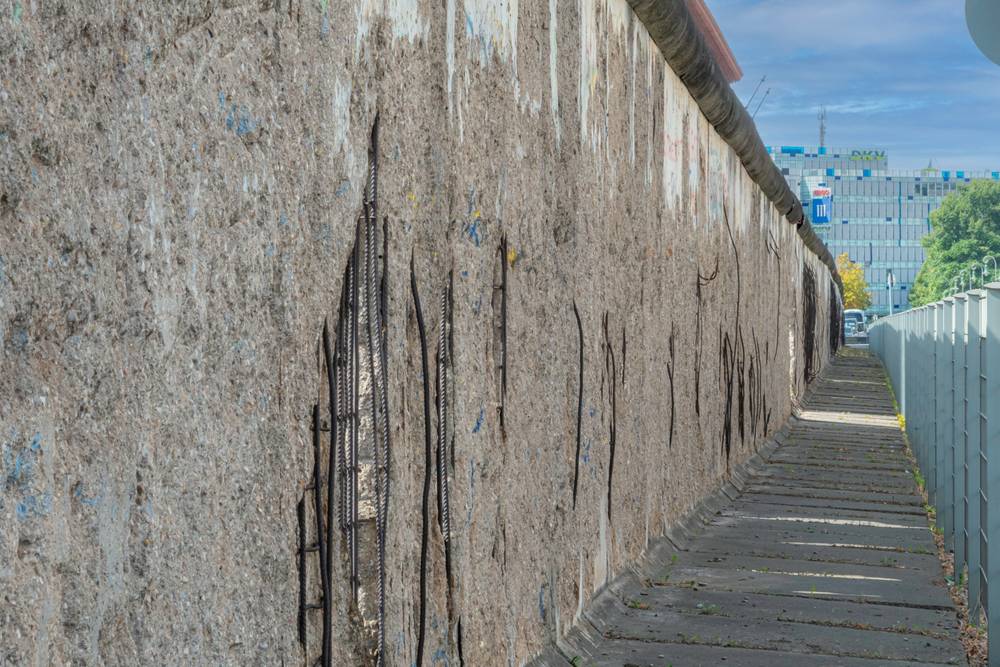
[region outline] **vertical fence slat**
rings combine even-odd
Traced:
[[[982,311],[984,304],[984,293],[981,289],[969,292],[967,325],[966,374],[966,467],[965,476],[966,520],[965,524],[968,583],[967,597],[970,619],[977,625],[980,606],[980,542],[979,538],[980,508],[980,414],[981,372],[980,357],[982,326]]]
[[[967,311],[968,299],[966,294],[955,295],[954,316],[954,336],[953,357],[954,361],[953,430],[952,437],[953,513],[954,521],[952,525],[954,560],[954,576],[956,581],[960,581],[966,564],[965,537],[965,478],[966,418],[965,411]]]
[[[939,350],[941,366],[940,379],[940,390],[938,406],[940,417],[937,458],[937,470],[939,497],[936,505],[938,526],[942,531],[946,548],[950,550],[952,546],[950,529],[952,510],[951,503],[954,491],[951,468],[954,421],[953,409],[954,405],[954,363],[953,358],[954,298],[944,299],[942,314]]]
[[[983,585],[982,593],[989,621],[988,635],[990,665],[1000,664],[1000,544],[993,544],[1000,541],[1000,511],[995,507],[990,511],[989,498],[1000,499],[1000,429],[1000,283],[991,283],[986,290],[986,319],[982,355],[984,386],[980,396],[983,401],[981,409],[983,431],[981,435],[982,463],[985,469],[985,488],[981,493],[981,536],[984,546],[982,559]]]

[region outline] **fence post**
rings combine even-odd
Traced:
[[[965,526],[966,546],[965,551],[968,565],[967,596],[970,622],[978,626],[980,607],[980,541],[979,537],[980,515],[980,418],[981,366],[980,362],[982,326],[982,316],[985,294],[984,290],[974,290],[969,292],[967,323],[966,374],[966,427],[965,476],[966,522]]]
[[[953,575],[956,583],[960,582],[966,563],[965,541],[964,537],[966,500],[965,491],[966,405],[965,395],[966,377],[966,346],[968,307],[968,296],[963,293],[955,296],[954,315],[954,390],[952,446],[953,503],[954,521],[952,525],[953,535],[954,565]]]
[[[947,350],[945,340],[946,333],[945,320],[945,301],[940,301],[935,304],[935,329],[934,338],[935,360],[935,429],[933,463],[931,468],[930,483],[933,490],[930,501],[938,511],[944,495],[944,455],[946,440],[945,426],[947,414],[945,409],[947,396],[946,373],[948,369],[947,364]]]
[[[934,408],[935,404],[935,397],[933,390],[924,392],[921,443],[922,455],[921,470],[925,478],[925,489],[929,487],[926,479],[931,479],[928,474],[931,469],[930,460],[933,454],[933,447],[936,425]],[[923,366],[922,376],[929,379],[929,387],[936,386],[936,371],[934,341],[934,308],[932,304],[922,308],[923,315],[921,355]]]
[[[942,532],[945,549],[950,550],[954,549],[953,537],[954,515],[953,503],[954,495],[953,461],[954,435],[954,327],[955,297],[947,297],[944,301],[942,328],[942,372],[939,377],[943,392],[938,405],[941,412],[941,425],[938,455],[940,486],[940,497],[936,506],[938,526]]]
[[[1000,283],[990,283],[986,288],[986,313],[981,351],[982,367],[980,439],[981,473],[985,472],[980,497],[981,540],[982,544],[981,566],[982,586],[981,596],[984,601],[988,622],[988,652],[990,665],[1000,664],[1000,509],[995,506],[991,512],[988,504],[991,499],[1000,500],[1000,418]],[[998,541],[996,546],[991,545],[991,541]]]

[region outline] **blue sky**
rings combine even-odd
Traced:
[[[764,144],[815,145],[819,142],[817,114],[820,105],[827,105],[827,146],[838,148],[883,148],[889,151],[890,168],[913,169],[924,167],[932,157],[936,167],[947,169],[1000,169],[1000,67],[981,54],[968,34],[962,0],[706,0],[745,74],[733,88],[745,103],[764,74],[768,77],[749,110],[753,111],[765,89],[772,89],[756,119]]]

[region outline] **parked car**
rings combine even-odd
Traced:
[[[867,328],[867,321],[864,311],[857,309],[848,309],[844,311],[844,337],[854,342],[867,342],[868,337]]]

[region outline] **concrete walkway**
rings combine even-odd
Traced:
[[[742,473],[724,497],[721,493],[701,517],[651,549],[644,562],[609,586],[562,643],[537,662],[543,665],[581,665],[647,666],[727,665],[752,666],[802,665],[965,664],[955,610],[944,585],[942,571],[880,363],[866,352],[847,349],[816,382],[801,414]]]

